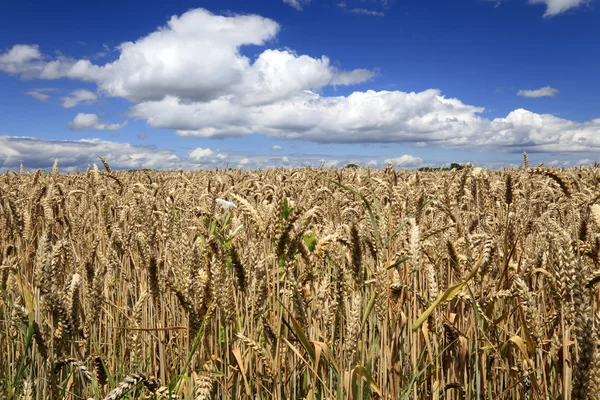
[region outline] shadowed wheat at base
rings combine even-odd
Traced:
[[[39,171],[0,174],[0,398],[5,399],[294,399],[588,399],[600,392],[598,283],[600,279],[600,171],[597,167],[562,169],[531,167],[526,153],[522,168],[492,171],[470,166],[461,169],[416,171],[311,168],[256,171],[228,170],[177,172],[146,171],[116,172],[104,158],[85,173],[62,174],[57,161],[50,173]]]

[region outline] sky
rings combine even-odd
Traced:
[[[105,157],[113,169],[150,169],[255,168],[311,166],[341,167],[350,163],[382,169],[391,161],[398,169],[469,162],[485,167],[519,166],[525,150],[532,164],[567,166],[595,163],[600,147],[600,13],[597,0],[210,0],[77,2],[69,0],[3,0],[0,4],[0,171],[17,170],[21,164],[28,170],[51,168],[57,157],[60,171],[82,171]]]

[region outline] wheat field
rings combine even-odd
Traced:
[[[598,294],[600,241],[600,169],[596,167],[561,169],[528,166],[527,155],[521,168],[492,171],[470,166],[460,170],[430,171],[304,168],[300,169],[114,172],[104,159],[85,173],[61,173],[57,162],[51,172],[12,172],[0,174],[0,399],[506,399],[588,399],[600,392],[600,353],[597,349],[600,319]]]

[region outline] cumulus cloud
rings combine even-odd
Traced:
[[[554,97],[560,90],[547,86],[539,89],[533,90],[519,90],[517,94],[518,96],[531,98],[548,97]]]
[[[530,4],[546,4],[546,9],[544,17],[551,17],[565,12],[573,8],[589,3],[589,0],[529,0]]]
[[[116,130],[121,129],[127,125],[127,121],[120,124],[106,124],[100,123],[98,116],[95,114],[78,113],[72,122],[67,125],[70,130],[87,130],[91,129],[100,130],[108,130],[112,131]]]
[[[523,109],[517,109],[503,118],[488,119],[481,116],[485,108],[464,104],[458,99],[444,97],[438,89],[430,89],[422,92],[380,91],[355,92],[347,96],[327,97],[311,92],[296,93],[291,98],[267,105],[245,106],[227,99],[221,99],[205,103],[183,103],[171,97],[158,102],[146,102],[133,106],[130,113],[132,117],[145,119],[151,127],[161,129],[174,129],[178,135],[188,137],[211,138],[239,137],[253,133],[264,134],[279,138],[309,141],[321,143],[418,143],[420,147],[432,146],[484,148],[518,152],[528,149],[534,151],[592,151],[588,146],[600,146],[600,118],[583,123],[563,119],[547,114],[539,114]]]
[[[161,100],[169,96],[188,101],[212,101],[224,96],[245,104],[274,102],[302,90],[318,90],[327,85],[348,85],[362,82],[371,78],[375,74],[369,70],[343,71],[330,65],[330,60],[325,56],[318,58],[296,54],[292,51],[266,49],[254,62],[240,53],[240,48],[249,45],[264,45],[274,39],[281,28],[275,21],[256,15],[217,16],[201,8],[171,18],[165,26],[133,42],[126,42],[117,47],[120,54],[116,61],[102,65],[97,65],[88,60],[75,60],[64,57],[48,60],[41,53],[37,46],[17,45],[0,57],[0,70],[25,78],[30,77],[50,79],[64,77],[96,83],[100,92],[108,96],[122,97],[135,102]]]
[[[146,102],[133,106],[130,113],[132,117],[145,119],[149,125],[155,128],[175,129],[180,136],[223,138],[259,133],[281,138],[305,140],[324,143],[438,141],[464,140],[476,133],[465,130],[470,124],[473,130],[486,122],[476,114],[483,112],[483,108],[463,104],[460,100],[444,98],[439,90],[429,90],[418,93],[407,93],[399,91],[380,91],[355,92],[348,96],[326,97],[308,91],[297,93],[291,98],[267,105],[245,106],[227,99],[222,99],[206,103],[183,103],[171,97],[157,102]]]
[[[199,160],[203,158],[210,157],[213,153],[213,151],[209,148],[204,149],[199,147],[199,148],[194,149],[189,155],[190,159]]]
[[[299,11],[302,11],[304,7],[308,6],[310,4],[311,0],[283,0],[284,3],[294,8]]]
[[[84,89],[78,89],[73,91],[69,96],[61,97],[62,103],[62,107],[67,108],[71,108],[76,106],[80,104],[91,104],[95,102],[97,98],[96,94],[88,90]]]
[[[227,159],[227,154],[221,153],[217,153],[209,148],[204,149],[199,147],[190,152],[189,156],[189,160],[193,162],[200,163],[216,163],[221,161]]]
[[[40,59],[42,58],[42,56],[37,45],[15,45],[11,50],[4,54],[0,55],[0,65],[16,65],[14,66],[22,65],[30,61]]]
[[[297,55],[288,50],[265,50],[248,70],[240,84],[232,87],[232,92],[236,95],[235,100],[245,105],[270,104],[288,98],[295,93],[305,90],[314,89],[318,90],[327,85],[351,85],[369,80],[375,74],[371,71],[363,69],[351,71],[341,71],[331,66],[329,58],[325,56],[318,59],[303,55]]]
[[[600,118],[581,123],[564,119],[548,114],[538,114],[522,109],[518,109],[508,114],[507,118],[497,118],[491,121],[491,131],[494,136],[490,135],[486,140],[491,145],[504,146],[507,151],[517,151],[516,147],[527,148],[542,152],[588,152],[600,150]]]
[[[37,45],[27,45],[21,44],[14,46],[8,51],[0,55],[0,70],[9,74],[19,74],[23,77],[26,78],[31,72],[42,58],[42,55]]]
[[[272,151],[273,150],[277,151],[282,150],[282,147],[278,145],[273,145],[272,147]]]
[[[59,56],[52,60],[47,60],[45,56],[40,52],[38,45],[17,44],[5,53],[0,54],[0,70],[11,75],[17,75],[24,79],[31,79],[35,78],[46,79],[56,79],[65,77],[75,61],[74,60],[63,56]]]
[[[404,167],[411,167],[418,166],[422,164],[423,164],[423,159],[419,157],[417,157],[410,155],[402,155],[402,156],[394,158],[386,159],[386,163],[392,162],[395,166]]]

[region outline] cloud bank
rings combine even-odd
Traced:
[[[368,163],[368,158],[359,156],[334,158],[322,155],[298,154],[279,156],[259,154],[226,153],[210,148],[196,148],[186,153],[176,154],[170,150],[159,149],[153,146],[143,146],[97,139],[64,141],[22,137],[0,136],[0,171],[17,170],[22,163],[28,171],[40,168],[48,170],[52,168],[55,158],[59,159],[60,170],[64,172],[85,171],[88,165],[99,164],[98,154],[104,156],[114,170],[145,169],[180,169],[189,170],[201,168],[207,169],[231,167],[249,169],[278,167],[327,166],[342,166],[353,163],[365,166],[374,166],[378,163]],[[423,162],[420,158],[409,155],[402,155],[395,164],[401,168],[419,167]]]
[[[92,114],[78,113],[74,119],[68,125],[69,130],[87,130],[91,129],[98,130],[107,130],[112,131],[121,129],[127,125],[127,121],[120,124],[108,124],[100,123],[98,116],[96,114]]]

